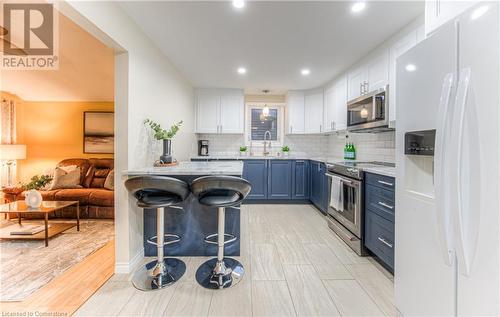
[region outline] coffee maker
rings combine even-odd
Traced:
[[[208,156],[209,154],[209,141],[207,140],[199,140],[198,143],[198,155],[201,156]]]

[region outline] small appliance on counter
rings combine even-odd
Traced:
[[[209,141],[207,140],[198,140],[198,155],[201,156],[209,156]]]

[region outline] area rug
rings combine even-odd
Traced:
[[[49,240],[49,246],[45,248],[43,240],[34,241],[18,240],[0,240],[0,301],[20,301],[24,300],[37,290],[103,246],[114,237],[114,220],[81,220],[79,233],[74,227],[63,232]],[[1,225],[6,225],[5,220],[0,220]]]

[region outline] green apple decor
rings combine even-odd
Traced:
[[[176,135],[184,121],[180,121],[172,125],[169,130],[166,130],[161,127],[161,125],[149,119],[144,120],[144,124],[148,125],[154,133],[154,139],[163,141],[163,153],[160,157],[160,163],[167,164],[172,163],[173,161],[171,153],[171,142],[172,138]]]

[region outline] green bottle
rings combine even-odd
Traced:
[[[356,149],[354,144],[352,142],[351,147],[351,159],[354,160],[356,159]]]
[[[349,159],[348,150],[348,143],[346,142],[344,149],[344,159]]]

